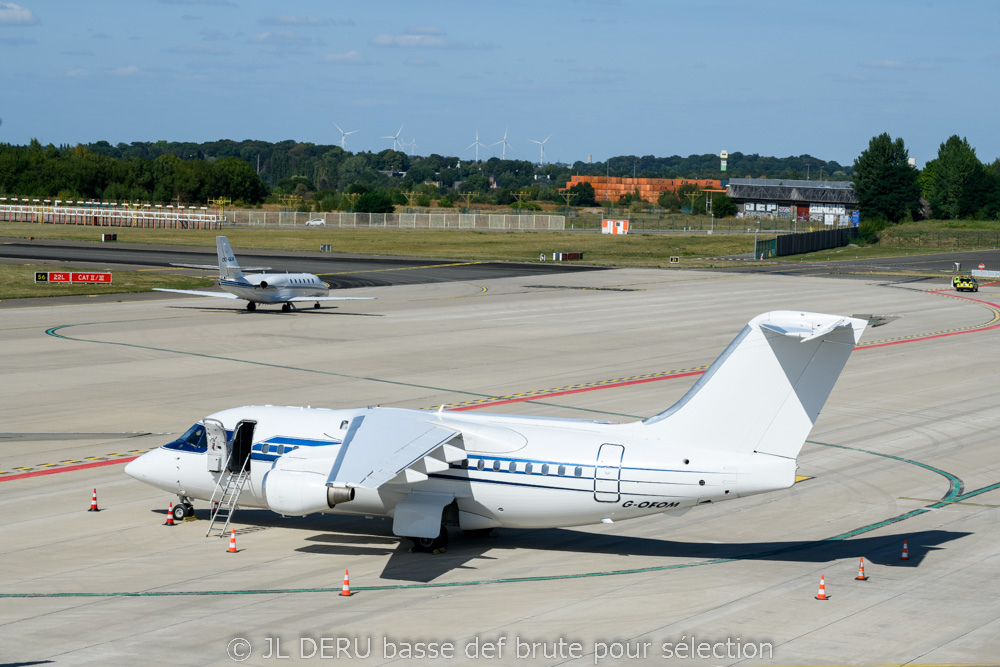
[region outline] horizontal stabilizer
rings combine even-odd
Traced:
[[[203,265],[197,264],[175,263],[170,263],[170,266],[173,266],[183,268],[188,268],[206,270],[219,270],[219,265]],[[265,267],[241,267],[243,271],[267,271],[272,269],[272,267]]]

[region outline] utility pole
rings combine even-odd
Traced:
[[[414,191],[401,193],[408,198],[408,204],[411,208],[416,206],[415,201],[420,194]]]
[[[342,198],[347,200],[350,211],[353,212],[355,203],[359,196],[359,193],[343,193]]]

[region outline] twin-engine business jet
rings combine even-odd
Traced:
[[[315,275],[306,273],[263,273],[247,275],[243,273],[225,236],[217,236],[219,285],[225,292],[157,288],[153,290],[194,295],[247,300],[247,311],[255,311],[257,303],[267,304],[282,303],[282,311],[289,312],[296,302],[314,302],[314,307],[319,309],[321,301],[372,299],[374,297],[351,297],[329,296],[329,287]],[[212,269],[216,266],[180,265]]]
[[[670,408],[641,422],[623,423],[379,407],[344,410],[265,406],[238,407],[214,414],[193,425],[181,438],[145,454],[125,467],[127,474],[178,496],[183,512],[193,499],[210,500],[239,485],[238,506],[266,508],[283,515],[334,513],[392,517],[394,534],[412,539],[419,550],[434,550],[446,544],[449,524],[465,531],[488,531],[496,527],[549,528],[611,522],[660,513],[680,513],[692,507],[790,487],[795,479],[796,457],[869,320],[825,314],[775,311],[753,318],[685,396]]]

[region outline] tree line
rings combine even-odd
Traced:
[[[906,220],[929,218],[950,220],[968,218],[991,220],[1000,219],[1000,158],[987,165],[981,162],[967,139],[953,135],[940,145],[937,156],[919,170],[909,163],[909,155],[902,138],[892,139],[887,132],[871,139],[869,145],[854,162],[854,187],[862,217],[875,228]]]
[[[607,162],[537,165],[525,160],[501,160],[495,157],[479,162],[440,155],[412,156],[396,150],[351,153],[338,146],[297,142],[221,141],[200,143],[156,141],[111,144],[105,141],[73,146],[43,146],[35,139],[27,146],[0,144],[0,194],[85,199],[201,202],[224,196],[241,205],[255,205],[282,195],[299,195],[303,210],[361,209],[366,206],[430,205],[432,200],[445,207],[458,203],[524,206],[526,201],[566,203],[557,191],[575,174],[634,176],[645,178],[719,178],[731,175],[782,178],[824,177],[834,179],[848,179],[852,168],[808,156],[781,158],[735,153],[729,155],[729,172],[721,172],[717,155],[656,157],[627,155],[611,158]],[[595,197],[576,197],[569,205],[598,205]],[[680,200],[670,200],[663,208],[678,208]]]

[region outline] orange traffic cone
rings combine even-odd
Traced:
[[[346,568],[344,578],[342,592],[339,594],[342,596],[351,596],[352,594],[350,591],[349,576],[348,571]]]
[[[815,599],[820,600],[827,600],[828,598],[825,591],[825,576],[821,574],[821,580],[819,586],[818,593]]]
[[[909,560],[907,540],[905,538],[901,557],[901,560]]]
[[[164,526],[174,526],[175,524],[173,516],[173,507],[172,502],[169,505],[167,518]]]
[[[865,576],[864,565],[864,561],[862,556],[859,562],[859,568],[858,573],[855,579],[865,581],[870,577]]]
[[[228,550],[226,551],[229,553],[238,553],[236,545],[235,529],[232,529],[231,537]]]
[[[96,512],[101,511],[98,509],[97,498],[97,493],[95,488],[93,491],[92,499],[89,511],[92,512]]]

